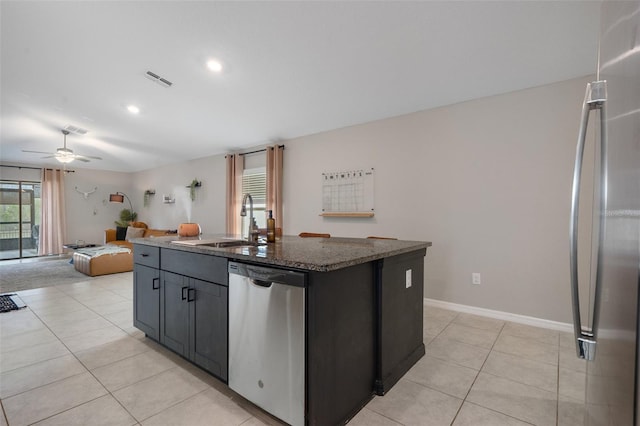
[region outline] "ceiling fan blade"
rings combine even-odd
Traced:
[[[23,150],[21,151],[27,153],[31,153],[48,154],[52,155],[55,153],[47,152],[37,151],[27,150]]]
[[[94,160],[102,160],[102,157],[92,156],[86,156],[73,153],[73,150],[67,148],[66,141],[66,137],[70,132],[64,129],[62,131],[64,138],[63,148],[57,148],[55,153],[50,152],[36,151],[26,150],[22,150],[22,152],[29,153],[46,154],[47,156],[41,158],[55,158],[61,161],[65,160],[69,162],[77,159],[78,160],[84,162],[89,162],[93,159]]]

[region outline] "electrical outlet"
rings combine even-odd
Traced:
[[[405,273],[405,282],[406,288],[410,288],[412,285],[412,271],[411,269],[407,269]]]
[[[481,274],[479,273],[472,273],[472,284],[479,285],[481,284]]]

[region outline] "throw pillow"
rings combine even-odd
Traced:
[[[116,226],[116,240],[119,241],[124,241],[126,237],[127,231],[127,227],[122,227],[118,226],[117,228]]]
[[[145,229],[143,228],[137,228],[129,226],[126,232],[126,236],[125,240],[129,241],[134,238],[142,238],[144,235]]]

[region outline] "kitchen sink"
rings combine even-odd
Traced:
[[[257,246],[263,245],[266,243],[252,243],[245,240],[235,240],[233,241],[226,241],[209,243],[201,244],[201,245],[213,247],[224,248],[234,247]]]
[[[246,240],[238,239],[220,238],[215,239],[189,240],[177,240],[170,242],[175,244],[192,246],[222,248],[245,247],[254,247],[259,246],[267,244],[259,242],[255,243],[249,242]]]

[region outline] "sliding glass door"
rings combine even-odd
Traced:
[[[39,182],[1,180],[0,185],[0,259],[12,259],[38,256],[38,242],[41,219],[41,186]]]

